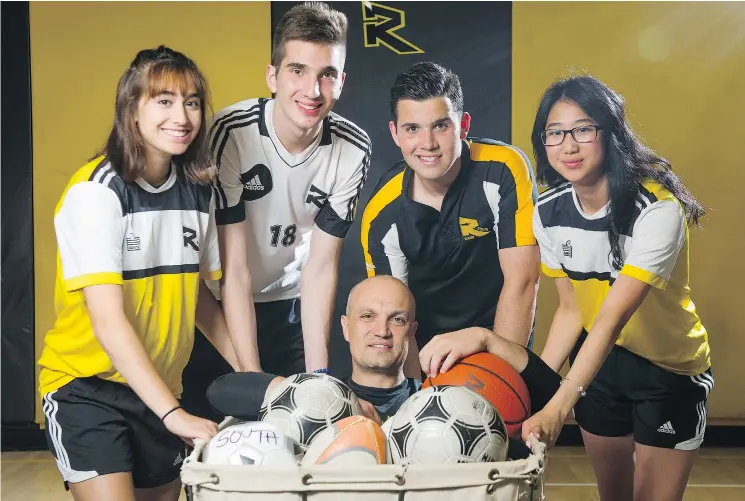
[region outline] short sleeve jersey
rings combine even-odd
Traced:
[[[498,250],[521,246],[536,245],[532,228],[532,214],[538,189],[528,160],[520,150],[510,145],[487,139],[469,139],[463,143],[461,170],[444,197],[440,211],[409,198],[413,172],[401,161],[382,177],[362,214],[361,227],[361,240],[368,276],[387,274],[395,276],[408,284],[417,302],[417,340],[420,347],[437,334],[474,326],[493,328],[496,306],[504,280]]]
[[[54,222],[58,248],[55,293],[56,323],[46,335],[40,361],[40,391],[42,395],[60,388],[75,378],[96,376],[110,381],[126,383],[98,341],[93,331],[83,289],[93,285],[113,284],[122,286],[125,315],[140,338],[158,373],[177,399],[182,391],[181,377],[192,350],[199,279],[220,279],[221,270],[213,206],[213,188],[189,183],[173,167],[165,183],[155,188],[140,178],[133,183],[126,183],[105,158],[98,158],[78,170],[67,185],[55,209]]]
[[[534,231],[540,246],[543,273],[551,277],[566,277],[571,281],[585,329],[589,331],[612,285],[619,275],[627,275],[650,285],[650,291],[638,309],[621,331],[617,344],[672,372],[693,376],[704,372],[710,365],[708,336],[690,296],[689,279],[689,238],[687,222],[679,202],[663,185],[648,180],[640,185],[640,192],[635,201],[634,213],[628,228],[621,228],[620,240],[624,258],[622,269],[616,270],[612,265],[611,247],[608,238],[609,219],[606,206],[590,216],[584,212],[571,185],[566,183],[548,190],[540,195],[534,218]]]
[[[306,150],[296,155],[290,154],[278,139],[273,124],[274,99],[245,100],[223,109],[216,115],[211,128],[210,147],[219,171],[216,218],[218,226],[247,221],[247,257],[252,277],[254,299],[257,303],[298,297],[300,273],[307,259],[313,226],[333,236],[343,238],[352,224],[358,197],[363,185],[371,157],[371,142],[366,133],[356,125],[332,112],[324,119],[321,133]],[[214,283],[209,286],[219,296],[218,286]]]

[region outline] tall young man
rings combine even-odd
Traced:
[[[341,242],[352,223],[357,200],[370,162],[371,144],[365,131],[331,111],[342,92],[348,23],[345,15],[319,2],[297,5],[286,13],[274,33],[271,64],[267,68],[266,80],[273,99],[249,99],[229,106],[216,114],[210,136],[210,147],[219,170],[216,213],[224,273],[223,279],[211,289],[221,300],[239,370],[269,372],[283,376],[306,371],[325,370],[328,364],[328,343]],[[204,389],[216,377],[231,370],[201,338],[187,372],[189,391],[203,401]],[[218,372],[207,366],[221,366]]]
[[[390,92],[391,121],[389,125],[393,139],[404,157],[382,177],[362,215],[361,237],[368,275],[390,274],[406,282],[416,298],[419,314],[416,341],[421,348],[436,334],[482,327],[522,345],[528,344],[531,336],[540,261],[531,221],[537,190],[528,159],[518,148],[493,140],[467,138],[471,117],[464,111],[462,91],[458,77],[454,73],[430,61],[417,64],[398,76]],[[406,374],[416,374],[419,365],[412,362]]]

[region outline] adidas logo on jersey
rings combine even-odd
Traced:
[[[250,181],[244,183],[244,188],[248,190],[261,191],[265,190],[264,186],[261,182],[257,173]]]
[[[663,433],[671,434],[675,434],[676,433],[672,426],[670,421],[666,422],[666,423],[659,427],[657,431]]]
[[[183,459],[181,454],[180,452],[174,461],[173,465],[175,466],[183,462]]]

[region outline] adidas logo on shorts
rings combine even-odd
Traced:
[[[250,190],[258,190],[263,191],[265,188],[263,184],[261,182],[259,178],[258,174],[251,179],[251,180],[244,184],[245,189]]]
[[[663,433],[674,434],[676,433],[671,424],[670,421],[666,422],[666,423],[659,427],[657,431]]]

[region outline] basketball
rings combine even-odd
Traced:
[[[387,460],[387,447],[385,434],[379,425],[373,421],[363,416],[350,416],[335,423],[321,432],[318,436],[314,438],[302,461],[302,465],[319,464],[358,465],[368,465],[385,464]]]
[[[526,386],[519,373],[500,357],[486,352],[482,352],[463,358],[445,373],[440,374],[433,378],[427,377],[423,384],[422,389],[432,386],[447,385],[464,386],[478,393],[488,400],[498,411],[506,425],[509,437],[520,438],[522,422],[530,416],[530,397]]]

